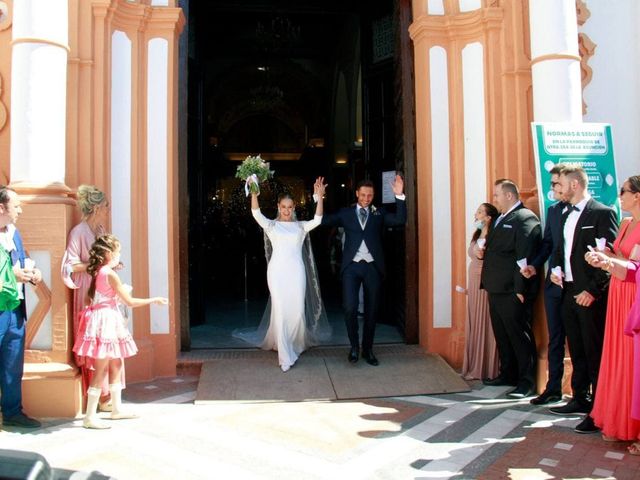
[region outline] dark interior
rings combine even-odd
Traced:
[[[234,176],[237,167],[247,155],[261,154],[275,171],[275,178],[261,186],[260,205],[266,217],[275,218],[277,194],[287,192],[293,195],[299,220],[313,217],[312,184],[317,176],[324,176],[329,185],[326,208],[328,213],[355,202],[354,189],[358,179],[369,178],[376,184],[376,204],[382,205],[382,173],[403,169],[403,134],[398,122],[398,34],[399,2],[315,1],[190,1],[188,7],[188,94],[189,283],[191,338],[183,348],[238,347],[230,337],[230,329],[258,324],[268,296],[262,233],[252,217],[241,181]],[[404,341],[405,232],[401,229],[385,231],[388,267],[380,323],[390,326],[389,333],[376,341]],[[331,322],[341,323],[339,264],[341,247],[335,231],[321,226],[311,233],[325,303]],[[347,343],[338,335],[333,339],[336,344]]]

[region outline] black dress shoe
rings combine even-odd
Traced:
[[[573,399],[565,405],[556,407],[549,408],[549,412],[553,414],[563,416],[563,415],[578,414],[588,414],[591,410],[591,405],[586,403],[582,403],[574,399]]]
[[[359,357],[359,352],[357,347],[352,347],[348,356],[348,361],[351,363],[355,363],[358,361]]]
[[[379,361],[378,360],[375,356],[372,351],[366,351],[368,352],[363,352],[362,356],[368,364],[373,366],[377,366],[379,365]]]
[[[562,396],[560,392],[554,392],[546,390],[537,397],[530,400],[531,405],[543,405],[551,403],[556,403],[562,400]]]
[[[2,422],[3,426],[9,426],[27,428],[37,428],[41,427],[41,423],[39,421],[32,418],[21,412],[17,414],[10,417],[5,417]]]
[[[591,416],[587,415],[573,430],[577,433],[586,434],[599,432],[601,430],[595,425]]]
[[[526,385],[521,385],[512,390],[513,391],[508,392],[506,396],[513,399],[520,399],[528,397],[534,395],[535,391],[532,386],[524,384]]]
[[[482,380],[482,384],[489,386],[516,386],[515,382],[511,381],[504,377],[500,375],[496,377],[491,379],[492,378],[486,378]]]

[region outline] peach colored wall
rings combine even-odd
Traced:
[[[168,334],[150,334],[149,308],[136,309],[134,335],[140,351],[138,355],[127,361],[127,378],[131,381],[152,379],[156,376],[174,375],[179,341],[179,332],[175,319],[180,318],[179,283],[179,265],[176,246],[179,239],[177,193],[177,89],[178,83],[177,60],[177,42],[184,23],[181,9],[175,7],[175,1],[171,0],[168,7],[150,7],[150,0],[131,2],[123,0],[91,0],[70,2],[70,42],[67,150],[67,185],[74,189],[81,183],[94,183],[107,192],[111,192],[110,175],[111,168],[110,147],[110,78],[111,36],[114,30],[123,31],[132,43],[131,168],[132,281],[137,296],[149,296],[148,262],[147,193],[146,123],[147,45],[151,38],[165,38],[169,43],[168,100],[168,127],[169,228],[170,300],[170,328]]]
[[[134,334],[141,353],[126,363],[128,381],[149,380],[157,376],[174,375],[179,341],[176,320],[180,316],[179,285],[179,265],[175,246],[179,239],[177,195],[177,41],[184,24],[182,12],[171,0],[168,7],[150,7],[150,0],[131,2],[123,0],[69,0],[69,48],[67,78],[66,184],[74,191],[80,183],[94,183],[107,193],[111,192],[110,124],[111,34],[116,29],[125,32],[132,42],[131,205],[132,241],[133,245],[131,269],[137,297],[149,295],[147,232],[146,146],[147,44],[150,39],[161,37],[168,41],[168,72],[167,122],[169,227],[166,233],[169,239],[170,319],[169,333],[164,334],[150,334],[148,307],[136,310],[136,326]],[[51,254],[52,285],[43,285],[39,292],[40,302],[28,324],[27,339],[33,338],[48,311],[52,313],[53,347],[51,351],[32,350],[27,344],[26,360],[29,364],[25,378],[25,401],[33,414],[48,415],[47,405],[38,403],[34,392],[41,391],[40,380],[75,394],[67,406],[56,410],[55,414],[72,415],[78,412],[78,378],[71,360],[70,315],[71,292],[62,285],[58,274],[68,232],[80,219],[79,211],[73,208],[74,202],[63,190],[40,186],[18,189],[25,205],[20,227],[28,249],[45,250]],[[11,48],[10,17],[0,17],[0,120],[4,120],[2,113],[10,108]],[[8,119],[0,122],[0,182],[10,181],[9,148],[10,129]],[[54,373],[44,366],[53,363],[60,365]],[[6,2],[10,14],[12,2]]]
[[[429,48],[439,46],[446,50],[448,60],[451,182],[450,189],[452,212],[463,212],[465,204],[464,145],[461,51],[469,43],[478,42],[483,46],[484,56],[487,169],[487,190],[490,202],[493,182],[499,177],[510,177],[520,185],[525,200],[535,194],[536,183],[529,128],[529,123],[532,119],[531,96],[531,78],[528,23],[528,1],[485,1],[480,9],[465,13],[459,11],[458,2],[444,1],[445,15],[427,15],[427,1],[414,2],[414,22],[410,29],[415,51],[418,192],[422,195],[418,200],[420,251],[419,311],[420,343],[430,351],[441,354],[452,366],[461,367],[465,339],[464,330],[466,303],[465,296],[453,294],[453,285],[466,285],[466,235],[464,218],[452,222],[451,246],[452,254],[452,328],[434,328],[432,270],[434,252],[432,224],[432,203],[429,191],[433,171],[431,153]],[[541,345],[546,343],[544,328],[537,327],[536,333]],[[543,325],[539,315],[537,324]]]

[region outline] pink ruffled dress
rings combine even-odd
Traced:
[[[133,338],[127,328],[123,317],[118,307],[118,301],[117,292],[108,284],[108,275],[111,270],[109,266],[103,266],[98,273],[96,279],[96,291],[91,305],[85,308],[80,314],[78,332],[73,350],[78,355],[98,359],[128,358],[136,354],[138,350]]]

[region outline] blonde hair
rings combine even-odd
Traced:
[[[106,197],[104,193],[96,187],[92,185],[87,185],[83,184],[78,187],[77,196],[77,203],[83,215],[87,216],[93,213],[96,207],[102,204],[106,201]]]

